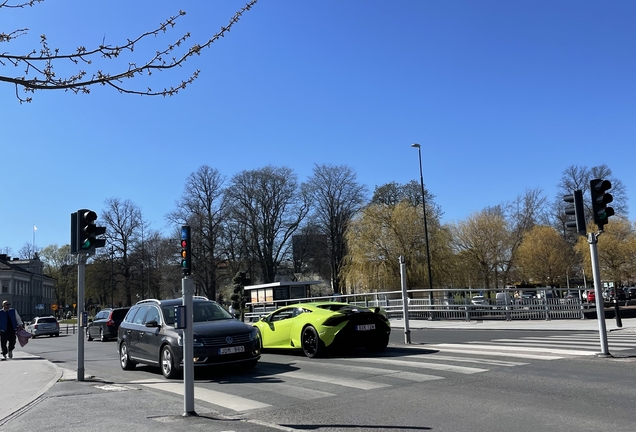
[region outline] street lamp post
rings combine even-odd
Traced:
[[[431,264],[429,244],[427,222],[426,202],[425,197],[425,191],[424,187],[422,166],[421,147],[419,143],[415,143],[410,146],[418,149],[419,163],[420,175],[421,189],[423,210],[423,214],[425,237],[425,242],[427,259],[427,263],[429,283],[429,291],[428,296],[430,308],[433,304],[433,282],[431,268]],[[432,318],[432,312],[431,310],[430,318]]]

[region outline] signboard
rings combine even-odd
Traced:
[[[56,304],[52,304],[51,307],[52,310],[55,311],[58,309],[58,305]]]

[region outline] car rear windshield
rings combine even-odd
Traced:
[[[42,318],[38,319],[38,323],[55,323],[56,321],[56,319],[52,317],[48,318]]]
[[[341,303],[343,304],[332,304],[320,305],[317,307],[324,309],[326,309],[332,311],[350,312],[355,309],[355,310],[362,311],[369,311],[369,308],[359,307],[345,303]]]
[[[114,310],[112,313],[112,319],[115,320],[122,321],[128,311],[127,309],[117,309],[119,310]]]

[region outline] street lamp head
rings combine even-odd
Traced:
[[[421,147],[420,144],[416,143],[412,143],[414,144],[411,144],[411,147],[417,148],[419,149]]]

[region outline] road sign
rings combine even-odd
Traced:
[[[44,305],[42,304],[37,304],[35,308],[37,309],[35,310],[42,310],[44,309]]]
[[[58,305],[56,304],[52,304],[51,307],[52,310],[55,311],[58,309]]]

